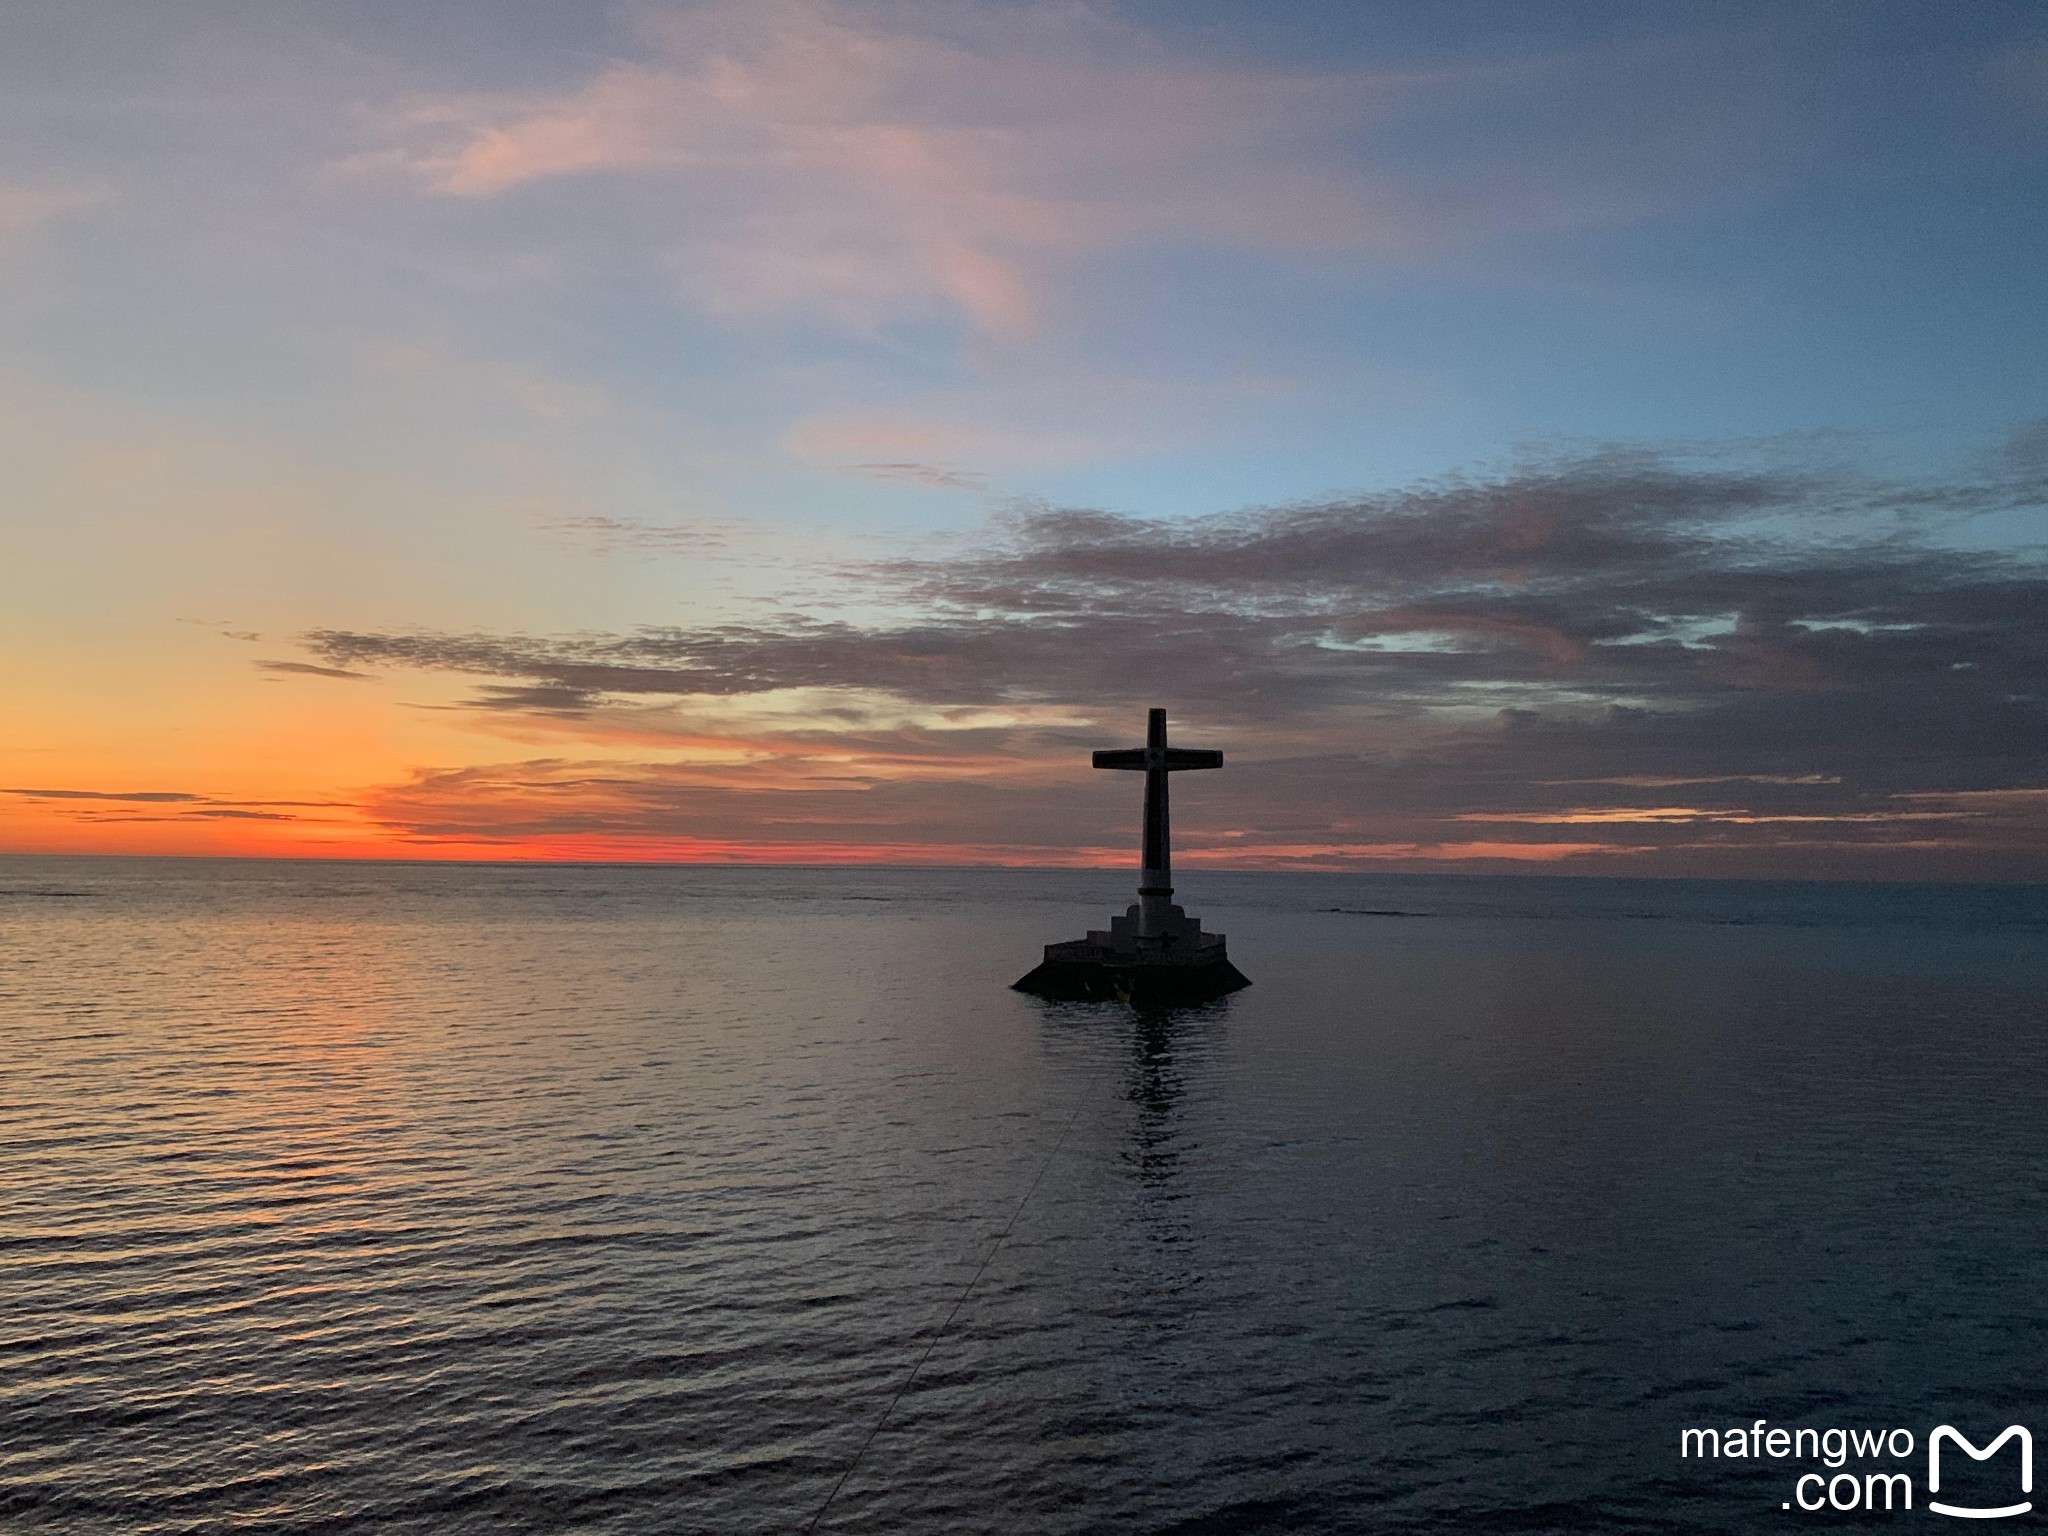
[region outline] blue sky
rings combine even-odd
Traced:
[[[891,4],[753,0],[699,5],[64,4],[0,18],[0,402],[8,406],[6,648],[25,685],[11,778],[60,764],[79,793],[168,774],[210,798],[262,795],[201,742],[219,737],[338,810],[307,838],[427,837],[365,809],[392,785],[552,754],[674,768],[649,740],[829,734],[829,700],[784,698],[742,729],[690,689],[482,712],[449,658],[357,680],[250,666],[309,657],[328,633],[561,637],[844,619],[914,628],[958,616],[888,575],[910,559],[969,565],[1073,508],[1211,539],[1213,517],[1263,508],[1374,506],[1448,485],[1558,484],[1556,465],[1657,461],[1684,474],[1768,473],[1785,491],[1746,525],[1785,544],[1908,537],[1922,549],[1977,548],[2023,563],[2043,540],[2039,501],[2014,488],[2045,454],[2048,21],[2027,5]],[[867,724],[1010,701],[1039,746],[989,741],[989,761],[1047,762],[1121,696],[1088,700],[1018,675],[989,700],[862,696]],[[992,828],[922,829],[897,820],[890,846],[1008,847]],[[1294,750],[1343,758],[1331,725],[1301,722]],[[2011,790],[1982,762],[1934,787]],[[1372,847],[1436,847],[1415,826]]]

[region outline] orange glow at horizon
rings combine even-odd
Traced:
[[[123,660],[98,686],[47,665],[11,697],[0,737],[0,853],[509,862],[666,862],[714,865],[868,865],[1124,869],[1136,860],[1136,805],[1108,812],[1075,742],[1124,736],[1118,724],[1047,706],[942,711],[870,690],[842,689],[617,703],[554,713],[483,708],[462,675],[363,674],[276,661],[294,652],[291,641],[253,643],[237,629],[169,621],[101,637]],[[1176,853],[1189,870],[1629,870],[1676,851],[1738,869],[1745,854],[1802,848],[1846,855],[1965,849],[1956,838],[1905,838],[1923,824],[1995,833],[2002,819],[2034,816],[2041,788],[1899,795],[1824,812],[1727,804],[1370,810],[1333,804],[1326,820],[1301,822],[1300,807],[1262,804],[1258,762],[1234,748],[1228,819],[1186,818]],[[1281,759],[1326,750],[1318,738],[1265,734],[1258,755]],[[1829,776],[1749,775],[1725,781],[1795,790],[1839,781]]]
[[[426,836],[390,830],[359,819],[298,822],[197,822],[192,815],[77,817],[62,809],[82,802],[33,800],[28,816],[12,806],[0,814],[8,853],[501,862],[664,862],[717,865],[847,865],[1097,869],[1132,865],[1136,847],[1092,845],[1064,848],[984,842],[834,841],[618,835]],[[1178,848],[1175,857],[1188,868],[1253,870],[1424,862],[1554,863],[1575,858],[1635,855],[1655,851],[1647,846],[1574,842],[1471,842],[1271,843]]]

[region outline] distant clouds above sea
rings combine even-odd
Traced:
[[[468,681],[454,708],[544,721],[557,742],[668,751],[598,769],[562,758],[414,780],[379,799],[379,814],[416,836],[716,838],[797,800],[810,827],[851,843],[919,843],[1058,858],[1077,824],[1091,846],[1114,845],[1118,823],[1079,768],[1085,747],[1130,732],[1152,702],[1229,748],[1241,771],[1204,793],[1214,810],[1185,839],[1211,861],[1342,864],[1357,860],[1590,860],[1732,872],[1755,868],[2024,870],[2046,855],[2048,567],[2040,551],[1970,551],[1937,541],[1956,519],[2039,503],[2041,467],[2015,453],[1970,482],[1904,485],[1842,472],[1684,467],[1648,454],[1610,451],[1392,494],[1169,521],[1036,506],[997,523],[987,543],[940,559],[899,558],[837,573],[848,592],[892,591],[905,617],[865,624],[799,612],[749,623],[572,636],[321,630],[303,643],[337,674],[429,672]]]

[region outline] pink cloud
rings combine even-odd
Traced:
[[[949,308],[991,338],[1021,340],[1039,327],[1058,264],[1095,250],[1166,236],[1295,251],[1394,250],[1417,244],[1418,223],[1334,148],[1347,132],[1422,85],[1420,78],[1216,67],[1166,59],[1141,36],[1081,11],[966,17],[964,42],[895,29],[841,0],[745,0],[660,19],[649,32],[654,60],[613,63],[580,87],[546,96],[452,98],[415,107],[393,160],[429,192],[477,199],[534,183],[595,172],[652,174],[688,182],[678,275],[708,307],[747,311],[802,306],[860,325]]]
[[[486,199],[538,183],[600,173],[641,175],[663,186],[640,209],[671,245],[678,284],[712,311],[808,310],[857,328],[953,314],[989,338],[1018,341],[1041,329],[1079,263],[1090,255],[1162,241],[1226,246],[1346,266],[1428,256],[1504,234],[1623,223],[1753,194],[1809,150],[1760,38],[1739,28],[1432,68],[1303,68],[1174,56],[1160,41],[1091,8],[966,5],[882,9],[851,0],[719,0],[647,21],[642,50],[563,90],[427,100],[401,116],[395,147],[354,164],[393,167],[436,195]],[[1411,130],[1400,146],[1376,132],[1398,118]],[[1471,148],[1475,114],[1493,129]]]
[[[0,184],[0,241],[34,230],[63,216],[106,201],[109,194],[103,187]]]
[[[1225,848],[1176,850],[1176,858],[1189,866],[1269,868],[1300,864],[1339,867],[1357,864],[1499,861],[1514,863],[1553,863],[1581,857],[1629,856],[1656,852],[1655,846],[1588,842],[1408,841],[1363,843],[1242,843]]]
[[[1300,387],[1287,379],[1251,376],[1172,381],[1099,373],[1079,375],[1036,369],[1028,361],[1005,370],[1001,381],[975,390],[935,393],[885,406],[847,405],[818,411],[792,424],[783,445],[800,458],[849,465],[902,462],[992,467],[1083,462],[1216,441],[1247,416],[1297,396]]]

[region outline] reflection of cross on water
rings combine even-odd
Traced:
[[[1124,1272],[1134,1313],[1162,1348],[1187,1325],[1181,1301],[1202,1284],[1206,1266],[1215,1260],[1202,1233],[1204,1202],[1193,1164],[1203,1143],[1190,1119],[1190,1098],[1213,1100],[1200,1083],[1212,1080],[1203,1063],[1212,1063],[1228,1020],[1211,1010],[1145,1010],[1134,1015],[1123,1071],[1121,1097],[1127,1107],[1127,1132],[1120,1159],[1127,1172],[1130,1245],[1125,1246]],[[1213,1110],[1200,1106],[1192,1112],[1206,1123]]]
[[[1168,774],[1175,771],[1221,768],[1224,758],[1220,751],[1168,747],[1165,709],[1152,708],[1148,716],[1147,744],[1143,748],[1094,751],[1093,766],[1099,769],[1141,770],[1146,772],[1140,894],[1140,934],[1149,937],[1162,936],[1171,930],[1171,885]]]
[[[1174,1148],[1180,1104],[1186,1090],[1176,1060],[1174,1023],[1171,1015],[1143,1012],[1136,1017],[1128,1088],[1125,1095],[1136,1111],[1133,1160],[1140,1179],[1149,1184],[1164,1180],[1178,1171],[1180,1156]]]

